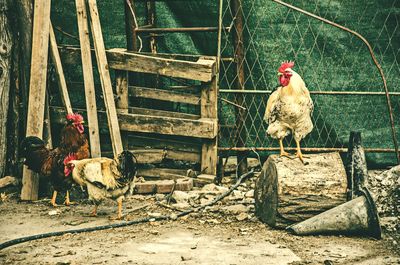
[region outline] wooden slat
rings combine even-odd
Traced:
[[[43,128],[46,87],[47,69],[49,41],[50,8],[51,4],[49,0],[36,0],[34,4],[34,10],[33,33],[32,46],[31,67],[28,110],[27,121],[27,127],[26,136],[36,136],[41,138],[43,134]],[[21,192],[21,200],[38,200],[39,176],[33,173],[24,166],[23,175],[23,186]]]
[[[151,88],[139,87],[131,86],[130,85],[129,90],[130,91],[132,96],[137,97],[152,99],[167,101],[172,102],[177,102],[190,104],[195,105],[199,105],[200,103],[200,97],[193,94],[176,92],[176,91],[167,90]]]
[[[114,156],[116,156],[121,153],[123,149],[120,131],[116,109],[115,105],[113,92],[109,70],[101,28],[99,15],[96,0],[88,0],[91,19],[91,25],[93,40],[94,43],[98,69],[100,76],[107,115],[107,118],[110,131],[111,140],[113,148]]]
[[[215,76],[212,81],[202,90],[201,97],[201,118],[208,118],[217,120],[217,89],[218,91],[217,83],[217,79]],[[204,140],[202,147],[201,172],[212,175],[216,175],[218,158],[217,153],[217,137],[212,139],[208,139]]]
[[[160,163],[165,159],[179,160],[183,161],[196,162],[200,162],[200,154],[198,153],[187,152],[163,149],[130,149],[137,157],[138,163],[146,164],[147,163]]]
[[[93,72],[92,58],[90,44],[88,21],[87,11],[86,9],[85,0],[76,0],[77,17],[81,50],[82,65],[84,82],[86,101],[87,114],[87,118],[89,127],[89,134],[91,153],[91,157],[101,157],[101,152],[99,130],[98,123],[97,110],[95,94],[95,90]]]
[[[200,118],[200,115],[191,114],[176,112],[160,110],[151,109],[134,107],[130,107],[129,109],[129,113],[136,114],[148,115],[153,116],[162,116],[178,118],[189,119],[196,120]]]
[[[167,117],[152,116],[136,114],[130,114],[120,113],[117,118],[119,121],[121,126],[121,130],[137,132],[143,132],[183,136],[208,139],[214,139],[217,135],[218,125],[217,120],[211,119],[202,119],[196,120],[182,119]],[[58,122],[63,122],[63,116],[66,113],[61,108],[53,107],[51,108],[54,119]],[[104,111],[98,111],[100,127],[106,127],[107,123],[106,114]],[[81,113],[85,114],[86,110],[77,110]]]
[[[149,169],[139,169],[137,175],[145,177],[147,179],[158,179],[162,180],[169,179],[176,179],[185,178],[187,174],[186,175],[187,170],[182,169],[178,169],[158,168],[153,168]]]
[[[213,76],[216,74],[216,65],[215,60],[210,60],[198,62],[194,62],[178,60],[163,58],[155,56],[151,56],[128,52],[124,49],[110,49],[108,53],[109,64],[111,68],[136,72],[157,74],[165,76],[174,77],[207,82],[211,81]]]
[[[66,82],[62,65],[60,55],[58,49],[55,35],[53,27],[51,21],[50,23],[50,52],[53,63],[55,67],[61,98],[64,105],[66,109],[67,113],[73,113],[73,112],[69,96]]]
[[[130,149],[140,149],[144,147],[146,148],[150,147],[156,149],[163,149],[179,151],[198,154],[196,155],[199,156],[201,152],[201,139],[186,138],[184,139],[179,136],[160,135],[146,134],[140,133],[140,135],[136,134],[129,134]]]
[[[128,112],[129,103],[129,99],[128,78],[128,73],[125,71],[116,71],[115,73],[116,89],[117,99],[117,103],[118,111],[121,112]]]

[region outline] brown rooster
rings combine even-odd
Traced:
[[[43,175],[49,178],[54,190],[53,196],[51,202],[53,206],[57,206],[56,199],[57,192],[66,192],[65,204],[70,205],[69,190],[71,187],[73,182],[72,178],[65,178],[65,164],[70,161],[68,160],[77,159],[76,155],[62,152],[60,148],[50,149],[45,147],[45,142],[41,139],[35,136],[29,136],[24,139],[21,144],[20,154],[23,159],[24,157],[24,163],[30,170]]]
[[[83,118],[80,114],[68,114],[66,117],[67,122],[61,131],[61,139],[59,147],[51,150],[47,149],[44,142],[40,138],[31,136],[24,139],[24,140],[21,144],[21,157],[25,159],[25,164],[32,170],[45,176],[49,177],[54,189],[51,204],[56,207],[56,199],[58,191],[65,191],[66,193],[65,205],[70,205],[69,190],[71,186],[68,181],[60,180],[59,173],[63,176],[64,168],[63,160],[68,154],[72,153],[76,160],[88,158],[90,154],[88,141],[84,133]],[[66,186],[62,187],[64,183]]]
[[[288,153],[284,151],[282,139],[285,137],[291,132],[295,140],[297,148],[296,156],[304,163],[304,161],[300,146],[300,140],[302,139],[312,131],[313,127],[311,116],[313,109],[313,103],[308,90],[301,76],[292,69],[294,66],[294,62],[285,62],[279,67],[278,71],[279,81],[281,85],[278,89],[271,94],[268,100],[264,119],[269,125],[267,129],[267,132],[272,138],[279,139],[280,149],[280,155],[291,157]]]
[[[122,215],[122,202],[125,195],[129,192],[133,191],[137,167],[137,162],[135,157],[130,151],[123,151],[116,159],[112,159],[103,157],[97,158],[78,160],[71,160],[66,165],[66,172],[71,170],[73,180],[83,187],[87,187],[89,198],[96,205],[92,212],[92,216],[96,216],[98,205],[106,198],[115,199],[118,203],[118,214],[117,219],[121,219]]]

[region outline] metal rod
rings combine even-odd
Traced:
[[[169,33],[188,32],[218,32],[219,28],[220,27],[192,27],[172,28],[147,28],[140,27],[142,28],[137,28],[136,27],[135,32],[140,33]],[[230,31],[230,27],[223,27],[224,30]]]
[[[222,36],[223,18],[223,0],[219,0],[219,9],[218,24],[218,28],[217,47],[217,74],[218,74],[217,78],[218,78],[217,80],[219,80],[219,72],[220,68],[221,58],[221,54]]]
[[[242,109],[244,110],[248,110],[246,108],[233,102],[223,98],[220,98],[222,102],[223,101],[227,103]]]
[[[218,151],[249,151],[253,150],[260,151],[278,151],[281,149],[278,147],[218,147]],[[302,148],[301,147],[302,151],[309,152],[347,152],[349,148],[324,148],[313,147],[309,148]],[[395,149],[383,148],[365,148],[363,149],[367,152],[380,153],[396,153]],[[285,147],[285,150],[294,151],[296,151],[296,147]]]
[[[363,91],[310,91],[310,94],[321,95],[353,95],[372,96],[380,96],[385,95],[385,92]],[[227,89],[220,89],[219,92],[222,93],[229,93],[240,94],[238,93],[247,94],[269,94],[273,92],[272,90],[247,90]],[[388,93],[392,96],[400,96],[400,92],[390,92]]]
[[[375,56],[372,48],[368,41],[360,34],[357,32],[348,28],[326,19],[316,15],[294,6],[286,3],[279,0],[272,0],[275,2],[282,5],[319,20],[332,26],[339,28],[356,36],[364,42],[368,49],[372,59],[374,62],[380,74],[383,84],[385,92],[388,109],[391,126],[392,136],[393,142],[397,157],[398,164],[400,164],[400,156],[398,144],[396,134],[395,126],[394,122],[393,111],[391,103],[389,91],[387,85],[386,79],[382,68]]]

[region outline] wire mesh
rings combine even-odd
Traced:
[[[365,45],[355,36],[268,0],[237,1],[240,6],[235,8],[231,1],[224,0],[223,17],[223,25],[235,25],[243,15],[243,60],[238,58],[240,46],[236,45],[234,37],[237,33],[238,28],[234,26],[230,32],[223,30],[220,81],[220,97],[225,100],[220,102],[219,113],[220,124],[219,145],[222,150],[240,146],[256,148],[278,147],[278,142],[266,135],[267,124],[263,121],[266,103],[270,94],[278,84],[276,74],[281,62],[287,60],[294,60],[296,64],[294,70],[300,74],[305,81],[315,105],[313,115],[314,131],[302,141],[302,147],[311,148],[346,148],[350,131],[362,131],[363,143],[367,149],[393,149],[388,110],[384,94],[371,92],[383,92],[382,81]],[[399,92],[400,70],[399,62],[400,42],[400,2],[395,0],[377,0],[344,2],[315,0],[311,1],[292,1],[286,2],[355,30],[364,36],[371,42],[374,51],[386,75],[390,92]],[[391,97],[395,113],[396,129],[399,130],[399,93],[393,93]],[[226,101],[238,103],[247,109],[240,114],[238,107]],[[244,73],[243,85],[238,82],[241,67]],[[285,145],[293,146],[294,141],[287,136]],[[243,118],[238,121],[239,114]]]

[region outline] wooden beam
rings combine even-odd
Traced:
[[[116,89],[117,99],[117,106],[119,111],[122,112],[128,112],[129,104],[129,99],[128,78],[128,72],[124,71],[119,71],[119,70],[115,72]]]
[[[181,78],[206,82],[209,82],[216,73],[216,60],[204,60],[200,62],[185,61],[163,58],[155,56],[145,55],[129,52],[124,49],[115,48],[108,51],[109,66],[114,69],[145,73],[157,74],[165,76]]]
[[[73,112],[69,96],[66,82],[63,69],[59,52],[53,27],[51,21],[50,24],[50,52],[51,56],[56,72],[59,88],[60,93],[62,101],[66,109],[67,113],[73,113]]]
[[[213,139],[217,136],[218,128],[217,120],[204,118],[197,120],[182,119],[178,118],[164,117],[135,114],[130,114],[120,113],[117,118],[121,125],[121,130],[128,131],[137,132],[156,133],[161,134],[183,136],[207,139]],[[65,115],[65,111],[60,108],[52,107],[51,111],[53,115],[52,119],[57,122],[63,122],[65,119],[63,115]],[[107,127],[106,113],[103,111],[98,111],[100,126]],[[86,110],[76,110],[81,113],[86,114]]]
[[[34,15],[33,30],[30,84],[28,110],[26,136],[36,136],[41,138],[43,134],[43,127],[46,87],[49,40],[49,30],[51,1],[47,0],[36,0],[34,6]],[[21,192],[21,200],[38,200],[39,176],[33,173],[24,166],[23,179],[23,186]]]
[[[183,169],[179,169],[159,168],[152,168],[150,169],[139,169],[138,172],[138,176],[142,176],[146,178],[153,179],[158,179],[162,180],[169,179],[174,179],[185,178],[187,174],[187,170]]]
[[[130,151],[132,151],[135,155],[137,157],[138,163],[144,164],[151,163],[161,163],[165,159],[178,160],[183,161],[196,162],[200,162],[200,154],[198,153],[187,152],[174,150],[162,149],[132,149],[131,147]]]
[[[94,43],[96,56],[98,69],[102,86],[103,94],[104,99],[107,113],[107,116],[114,156],[116,156],[121,153],[122,153],[123,149],[120,131],[116,109],[109,70],[101,28],[99,15],[96,0],[88,0],[91,19],[91,25],[93,41]]]
[[[213,80],[204,87],[201,93],[201,117],[211,119],[217,123],[217,89],[218,91],[217,82],[217,78],[214,76]],[[217,153],[217,137],[213,137],[215,138],[205,139],[202,146],[201,172],[207,174],[216,175],[217,171],[218,156]]]
[[[200,97],[196,95],[187,93],[182,93],[169,90],[158,89],[152,88],[139,87],[131,86],[129,89],[131,93],[132,96],[137,97],[152,99],[167,101],[173,102],[177,102],[195,105],[199,105],[200,103]]]
[[[88,20],[87,12],[86,7],[85,0],[76,0],[77,18],[78,24],[80,45],[81,47],[80,52],[82,60],[82,65],[84,82],[86,101],[87,117],[89,128],[89,134],[91,153],[91,157],[100,157],[101,155],[100,139],[98,122],[96,102],[92,60],[91,53],[89,33]]]
[[[136,114],[148,115],[153,116],[162,116],[178,118],[195,120],[200,119],[200,115],[191,114],[176,112],[160,110],[151,109],[134,107],[130,107],[129,109],[129,113]]]

